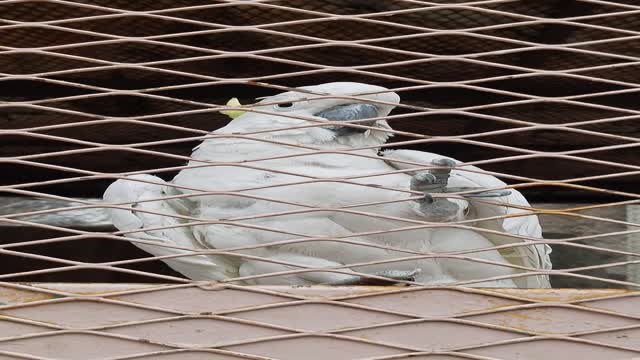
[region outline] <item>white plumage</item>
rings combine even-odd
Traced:
[[[321,283],[340,284],[356,282],[359,276],[324,271],[300,272],[276,276],[254,276],[310,268],[342,267],[366,274],[421,271],[414,280],[431,285],[512,275],[522,271],[507,267],[462,259],[440,258],[416,258],[416,252],[440,253],[480,249],[523,241],[506,235],[487,234],[448,226],[401,230],[397,229],[415,226],[417,221],[441,221],[479,218],[524,212],[518,209],[486,204],[468,199],[438,199],[432,204],[412,200],[331,210],[354,205],[403,200],[410,196],[406,191],[417,178],[415,173],[402,173],[397,171],[417,167],[397,161],[405,161],[432,166],[432,161],[446,157],[429,153],[405,150],[387,151],[378,157],[377,148],[389,138],[387,122],[381,120],[361,123],[376,129],[360,130],[340,124],[340,120],[367,119],[374,112],[377,117],[385,117],[399,101],[398,95],[381,87],[355,83],[332,83],[307,87],[263,99],[248,111],[212,134],[229,136],[206,140],[193,150],[191,165],[200,166],[183,170],[169,184],[152,175],[140,175],[114,182],[103,195],[106,203],[133,203],[129,209],[112,209],[113,223],[119,230],[141,230],[128,236],[184,248],[221,251],[240,248],[223,254],[189,255],[191,251],[139,243],[134,244],[156,256],[179,255],[165,261],[173,269],[194,280],[220,280],[236,277],[252,277],[244,283],[301,285]],[[464,256],[487,261],[550,270],[549,247],[541,244],[469,253]],[[541,238],[541,230],[536,215],[478,222],[475,226],[528,237]],[[447,186],[494,188],[506,185],[494,176],[462,171],[476,167],[462,166],[452,170]],[[550,287],[547,276],[540,275],[509,279],[482,281],[471,286],[504,287]],[[517,190],[509,195],[491,200],[522,206],[530,206]],[[411,259],[372,265],[350,266],[355,264],[403,258]],[[174,227],[194,220],[221,222]],[[334,123],[308,127],[331,118]],[[361,212],[394,218],[369,217]],[[203,168],[203,160],[217,163]],[[143,201],[170,196],[169,200]],[[408,249],[409,253],[384,248]],[[202,195],[200,191],[223,193]],[[159,212],[167,216],[151,214],[144,211]],[[322,181],[329,178],[350,180]],[[291,241],[307,237],[314,240]],[[350,150],[348,154],[337,151]]]

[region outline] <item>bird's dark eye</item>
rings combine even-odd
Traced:
[[[291,102],[287,102],[289,103],[283,103],[274,105],[275,108],[278,109],[284,109],[293,107],[294,104]]]

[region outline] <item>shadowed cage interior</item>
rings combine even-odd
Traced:
[[[397,289],[379,297],[339,291],[319,298],[302,290],[247,290],[231,282],[220,292],[254,299],[244,304],[208,309],[190,304],[169,311],[152,298],[163,283],[174,302],[203,289],[118,235],[99,199],[112,181],[131,173],[150,173],[170,181],[187,162],[193,149],[209,132],[230,122],[220,111],[232,96],[244,104],[296,87],[336,81],[351,81],[383,86],[398,93],[402,100],[387,122],[398,132],[383,148],[411,149],[442,154],[483,168],[518,189],[530,202],[552,247],[552,288],[586,288],[633,289],[640,281],[639,155],[640,7],[635,1],[563,0],[515,1],[495,0],[459,1],[269,0],[228,1],[192,0],[126,1],[116,0],[46,1],[0,0],[0,243],[0,284],[23,300],[48,302],[60,296],[82,301],[82,293],[101,298],[95,304],[115,315],[114,324],[126,323],[133,302],[145,315],[136,315],[133,328],[61,320],[55,314],[34,316],[37,307],[9,307],[1,314],[26,319],[19,325],[50,332],[83,329],[64,340],[85,342],[105,332],[119,335],[108,341],[135,343],[135,349],[123,345],[119,358],[155,358],[154,351],[168,358],[234,358],[240,353],[262,358],[297,358],[326,342],[353,342],[356,336],[372,340],[346,348],[362,358],[390,358],[440,351],[428,359],[494,358],[516,359],[520,350],[532,359],[539,355],[517,347],[532,341],[544,341],[551,349],[578,345],[576,352],[630,359],[640,345],[616,336],[638,336],[637,309],[616,304],[618,298],[636,298],[625,290],[600,290],[596,293],[550,294],[547,299],[513,293],[452,288],[426,293]],[[274,316],[286,306],[332,312],[376,312],[379,321],[354,321],[331,329],[301,324],[281,323],[246,331],[266,318],[252,307],[269,306]],[[523,328],[513,318],[494,316],[492,305],[482,303],[491,300],[517,314],[546,301],[562,303],[559,319],[584,318],[586,306],[603,326],[547,331],[543,325]],[[436,324],[455,333],[476,322],[484,323],[479,348],[466,344],[431,345],[388,340],[396,345],[382,345],[386,322],[423,331]],[[143,328],[179,317],[179,329],[199,327],[198,321],[228,322],[227,316],[234,318],[232,336],[212,343],[178,338]],[[390,308],[382,297],[433,298],[480,304],[459,312],[402,313],[401,301]],[[273,353],[233,335],[255,330],[255,336],[301,347],[298,355]],[[49,358],[48,350],[23,351],[0,338],[0,351],[17,358]],[[120,283],[85,291],[79,285],[19,285],[15,282]],[[301,344],[306,332],[317,331],[313,344]],[[26,342],[39,338],[26,330],[1,336],[27,335]],[[564,343],[573,333],[580,341]],[[79,352],[78,359],[98,355]],[[424,320],[441,315],[440,323]],[[58,307],[72,306],[72,302],[58,302]]]

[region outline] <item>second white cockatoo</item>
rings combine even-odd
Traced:
[[[397,94],[382,87],[358,83],[339,82],[305,87],[265,98],[241,112],[232,112],[234,119],[226,126],[216,130],[193,151],[189,165],[168,183],[153,175],[137,175],[116,181],[105,191],[104,200],[112,204],[127,204],[125,208],[111,210],[114,225],[130,237],[146,241],[133,243],[155,256],[168,256],[162,260],[177,271],[194,280],[215,280],[236,279],[248,284],[294,285],[362,283],[368,274],[398,280],[410,280],[429,285],[467,282],[470,286],[538,288],[550,286],[546,274],[520,275],[528,271],[545,271],[551,268],[548,246],[541,244],[521,244],[529,238],[542,239],[541,229],[536,215],[524,215],[529,204],[518,191],[497,189],[507,185],[495,177],[441,155],[405,150],[377,152],[389,137],[391,128],[384,119],[401,100]],[[464,226],[450,226],[450,222],[491,217],[473,224],[480,232]],[[475,194],[447,198],[437,195],[476,189]],[[491,199],[493,204],[476,199]]]

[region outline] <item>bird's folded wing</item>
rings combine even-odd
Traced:
[[[194,251],[206,250],[194,239],[191,226],[185,226],[186,220],[179,218],[185,213],[185,209],[175,205],[178,200],[169,201],[165,200],[149,201],[155,199],[161,199],[174,194],[167,194],[168,187],[162,179],[149,175],[135,175],[125,179],[119,180],[110,185],[104,195],[104,202],[112,204],[125,204],[126,209],[110,209],[113,225],[121,231],[126,231],[126,237],[147,241],[145,243],[132,241],[134,245],[156,257],[166,257],[162,261],[175,270],[188,277],[195,280],[219,280],[225,277],[226,273],[233,270],[226,267],[224,263],[219,263],[213,256],[203,255],[194,255]]]

